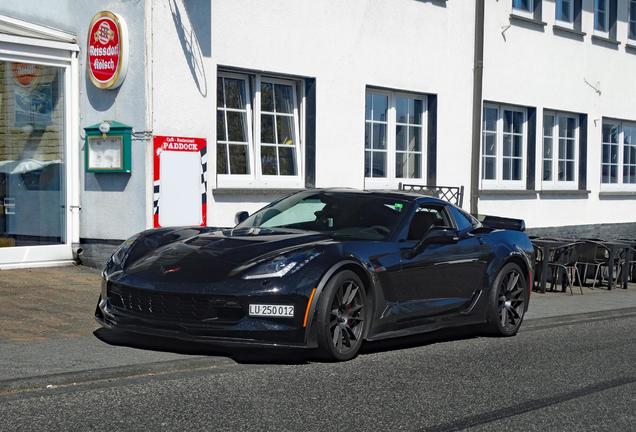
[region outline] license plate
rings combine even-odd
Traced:
[[[294,305],[273,305],[253,304],[249,304],[249,315],[252,316],[282,317],[290,318],[294,316]]]

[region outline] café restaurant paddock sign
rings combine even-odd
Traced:
[[[128,59],[128,40],[126,23],[119,14],[108,11],[101,11],[94,16],[89,26],[87,48],[87,72],[92,83],[100,89],[113,89],[121,85],[126,75]]]

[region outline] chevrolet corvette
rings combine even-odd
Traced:
[[[363,342],[411,335],[451,327],[481,324],[487,331],[504,337],[517,334],[529,303],[534,253],[522,220],[489,217],[480,221],[454,205],[435,198],[403,192],[373,192],[342,189],[300,191],[276,201],[251,215],[239,211],[235,228],[191,227],[162,228],[144,231],[123,242],[106,264],[95,317],[102,326],[129,332],[226,345],[311,348],[324,358],[340,361],[355,357]]]

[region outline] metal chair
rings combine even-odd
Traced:
[[[548,264],[551,269],[551,285],[550,289],[553,290],[556,282],[561,281],[562,291],[566,292],[566,283],[570,290],[571,295],[573,295],[573,286],[576,278],[582,295],[583,293],[581,279],[577,264],[577,246],[581,243],[575,242],[554,249],[550,260]]]
[[[607,246],[595,240],[590,240],[589,239],[578,243],[576,247],[577,251],[577,268],[583,267],[582,282],[586,283],[589,276],[588,270],[590,267],[594,270],[593,276],[594,280],[592,286],[594,289],[600,275],[601,277],[601,283],[603,279],[602,267],[608,265],[609,261],[609,250]]]

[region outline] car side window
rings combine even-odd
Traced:
[[[429,229],[434,226],[447,227],[451,226],[442,206],[424,204],[417,208],[411,220],[409,227],[407,240],[420,241]]]
[[[451,214],[455,220],[457,227],[459,231],[464,231],[472,228],[473,224],[471,220],[467,218],[465,214],[458,209],[452,206],[449,206]]]

